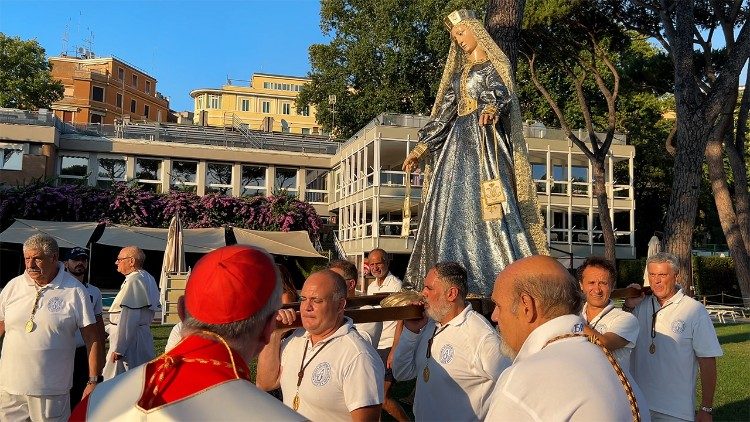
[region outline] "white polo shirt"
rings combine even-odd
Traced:
[[[498,420],[518,421],[522,420],[551,421],[575,420],[584,421],[632,421],[632,415],[627,395],[613,367],[601,349],[583,337],[563,339],[544,345],[551,339],[560,335],[582,332],[584,321],[577,315],[564,315],[548,321],[535,329],[524,342],[511,367],[502,373],[492,394],[487,420]],[[630,380],[638,403],[641,419],[649,422],[650,416],[645,398],[638,387]]]
[[[640,325],[640,332],[632,358],[631,367],[633,376],[648,398],[651,410],[687,420],[694,420],[696,407],[695,398],[696,379],[698,371],[697,357],[717,357],[723,355],[713,324],[704,306],[680,290],[660,307],[657,299],[648,295],[633,311]],[[654,339],[655,353],[650,354],[652,314],[658,310],[655,328],[656,334]]]
[[[351,411],[368,406],[382,404],[384,395],[384,367],[374,348],[353,328],[351,319],[345,317],[345,323],[331,335],[311,346],[308,333],[302,328],[296,330],[281,343],[281,367],[280,382],[285,404],[292,408],[294,398],[297,393],[297,383],[303,356],[305,360],[304,376],[299,387],[299,413],[312,421],[351,421]]]
[[[95,323],[93,309],[88,295],[80,282],[64,270],[64,266],[59,262],[57,276],[43,289],[34,318],[36,326],[32,332],[26,332],[26,325],[29,320],[37,292],[37,287],[34,281],[25,273],[11,280],[0,293],[0,318],[5,324],[5,335],[0,362],[0,390],[17,395],[59,395],[68,393],[72,385],[75,347],[75,333],[81,328]]]
[[[95,318],[101,317],[103,313],[103,307],[101,291],[95,286],[89,283],[85,283],[84,288],[86,289],[87,295],[90,300],[92,304]],[[85,343],[79,329],[76,332],[76,347],[84,347]]]
[[[500,353],[500,341],[497,332],[484,317],[472,310],[471,305],[467,305],[462,312],[446,324],[442,325],[431,320],[418,334],[405,328],[395,352],[392,368],[395,378],[401,381],[416,378],[416,392],[413,409],[416,420],[484,420],[489,406],[488,399],[501,372],[510,365],[511,361]],[[431,358],[427,358],[428,342],[436,332],[432,342]],[[429,378],[426,382],[423,375],[424,368],[429,365]]]
[[[617,349],[612,352],[622,369],[629,371],[631,353],[635,346],[639,331],[639,327],[638,320],[630,313],[615,307],[614,302],[610,300],[608,305],[596,316],[587,322],[593,329],[602,334],[610,332],[619,336],[628,341],[624,347]],[[586,320],[587,303],[583,305],[581,316]]]
[[[367,288],[367,295],[372,295],[380,293],[390,293],[402,291],[402,281],[391,273],[389,272],[387,276],[384,279],[382,285],[378,286],[377,280],[372,281]],[[394,339],[397,321],[385,321],[383,323],[382,330],[380,334],[380,338],[376,348],[379,349],[384,349],[392,347]]]

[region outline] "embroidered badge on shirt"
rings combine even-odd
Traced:
[[[446,344],[441,348],[440,353],[440,362],[443,364],[447,364],[451,362],[454,356],[454,351],[453,347],[449,344]]]
[[[53,313],[57,313],[61,311],[63,309],[64,303],[63,299],[60,297],[53,297],[48,301],[47,306],[48,311]]]
[[[311,379],[313,384],[318,387],[323,386],[330,380],[331,376],[331,365],[327,362],[322,362],[316,366],[312,374]]]
[[[676,320],[671,324],[671,328],[672,332],[676,334],[680,334],[684,332],[685,326],[685,322],[682,320]]]
[[[596,328],[599,333],[606,333],[608,328],[606,324],[597,324]]]
[[[583,323],[578,323],[573,326],[573,333],[578,333],[583,331],[584,325]]]

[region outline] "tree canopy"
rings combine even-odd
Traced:
[[[477,11],[480,17],[487,0],[453,0],[449,1],[417,0],[407,2],[396,0],[323,0],[321,7],[321,30],[332,39],[328,44],[315,44],[310,47],[311,82],[303,87],[298,99],[298,108],[313,103],[317,108],[317,119],[325,129],[340,137],[349,137],[377,115],[383,112],[429,114],[440,79],[449,45],[449,37],[442,20],[455,9],[465,8]],[[329,95],[336,95],[335,118],[329,103]]]
[[[34,110],[41,108],[49,108],[52,103],[62,98],[64,90],[63,84],[51,77],[51,66],[45,55],[45,51],[36,40],[23,41],[18,37],[8,37],[0,32],[0,107]]]

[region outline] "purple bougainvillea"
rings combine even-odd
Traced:
[[[312,206],[283,193],[264,197],[237,198],[214,193],[201,196],[191,192],[177,190],[164,194],[155,193],[135,184],[117,183],[109,188],[99,188],[82,185],[64,185],[54,186],[49,182],[37,182],[27,185],[0,190],[0,230],[8,227],[15,218],[55,221],[94,221],[148,227],[167,227],[171,218],[179,211],[184,228],[219,227],[229,225],[248,229],[282,231],[307,230],[312,238],[316,238],[321,227],[321,220]]]

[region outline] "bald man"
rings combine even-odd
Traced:
[[[621,369],[614,358],[604,347],[593,344],[583,332],[585,321],[579,316],[584,300],[577,282],[559,262],[548,256],[531,256],[515,262],[504,269],[496,279],[492,297],[496,306],[491,318],[498,323],[501,337],[501,349],[514,359],[513,365],[503,372],[490,399],[490,408],[486,420],[597,420],[632,421],[638,414],[642,420],[650,420],[647,404],[637,385]]]
[[[285,404],[312,421],[379,421],[383,399],[383,387],[384,367],[373,346],[356,331],[350,318],[344,316],[347,289],[345,281],[340,275],[330,270],[322,270],[310,275],[304,283],[300,296],[300,315],[303,326],[281,341],[284,329],[274,331],[268,344],[259,355],[256,384],[259,388],[268,391],[281,387]],[[286,325],[296,320],[296,313],[289,309],[281,309],[276,318]]]
[[[159,308],[159,296],[158,289],[152,276],[142,269],[146,254],[139,248],[134,246],[127,246],[120,251],[116,260],[117,271],[124,275],[125,279],[110,308],[110,323],[107,328],[110,345],[103,374],[105,380],[154,359],[153,339],[150,326],[156,312]]]

